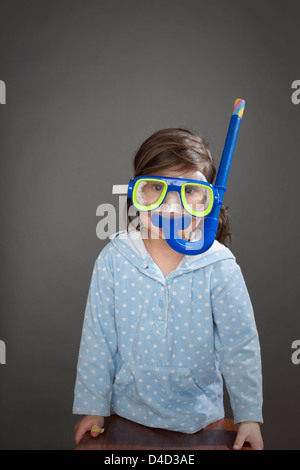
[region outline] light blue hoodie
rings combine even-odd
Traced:
[[[107,416],[114,413],[143,425],[188,433],[194,433],[206,426],[224,417],[222,373],[229,394],[235,422],[248,421],[262,422],[262,387],[260,349],[252,306],[240,267],[231,251],[216,241],[207,252],[194,256],[184,256],[177,268],[165,277],[152,259],[137,231],[137,239],[133,239],[125,230],[111,236],[109,242],[100,253],[95,263],[86,306],[79,357],[73,408],[74,414]]]

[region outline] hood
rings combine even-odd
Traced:
[[[151,255],[147,250],[141,236],[140,232],[135,230],[130,232],[123,230],[113,234],[109,237],[111,242],[119,252],[123,254],[129,261],[140,269],[145,267],[149,262],[153,261]],[[198,255],[184,255],[176,270],[184,271],[188,271],[202,268],[213,263],[226,259],[230,259],[237,260],[231,251],[231,250],[226,247],[219,242],[215,240],[210,249],[205,252]]]

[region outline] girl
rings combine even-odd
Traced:
[[[188,433],[193,433],[224,417],[222,374],[228,390],[235,421],[239,426],[234,448],[240,449],[247,439],[255,450],[264,448],[259,426],[262,421],[262,403],[260,347],[251,303],[240,268],[226,243],[232,239],[227,210],[222,205],[216,240],[210,249],[202,254],[190,256],[181,254],[169,247],[162,230],[151,223],[151,212],[139,212],[136,219],[129,215],[127,229],[112,235],[95,262],[86,308],[79,354],[73,413],[84,415],[76,426],[75,443],[79,442],[83,435],[95,425],[103,427],[105,417],[113,413],[147,426]],[[162,129],[147,139],[138,150],[134,160],[134,177],[146,175],[213,182],[216,175],[216,168],[210,150],[203,139],[186,129]],[[174,218],[176,212],[184,213],[177,192],[170,191],[157,211]],[[192,217],[192,225],[180,233],[183,238],[193,240],[198,237],[203,219]],[[151,191],[160,191],[160,185],[151,187]],[[132,203],[128,199],[128,213]],[[99,434],[91,431],[92,437]]]

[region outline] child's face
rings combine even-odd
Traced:
[[[155,226],[151,221],[151,217],[154,212],[158,213],[167,218],[170,217],[181,217],[184,215],[189,215],[192,220],[190,226],[185,230],[177,233],[184,239],[189,239],[189,235],[203,219],[196,217],[194,217],[187,213],[181,203],[179,193],[175,191],[169,191],[163,203],[157,210],[148,212],[140,212],[140,219],[148,232],[148,238],[165,238],[162,228]],[[164,176],[197,180],[201,181],[205,180],[200,170],[189,170],[185,171],[173,169],[174,170],[162,171],[158,173],[152,173],[152,176]]]

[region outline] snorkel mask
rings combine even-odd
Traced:
[[[211,247],[215,239],[219,223],[218,219],[223,200],[232,160],[246,101],[238,98],[235,102],[223,151],[218,171],[215,186],[205,181],[155,176],[141,176],[130,180],[128,187],[127,195],[131,200],[136,209],[143,212],[152,212],[151,219],[152,224],[162,229],[165,238],[170,247],[182,254],[195,255],[205,252]],[[162,212],[158,212],[170,191],[178,192],[181,204],[185,212],[178,217],[165,217]],[[204,219],[200,239],[196,241],[185,240],[178,233],[189,228],[193,217]]]

